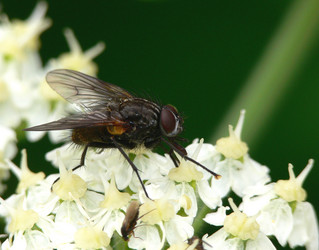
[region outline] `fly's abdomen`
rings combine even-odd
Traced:
[[[73,129],[71,138],[73,143],[80,145],[85,145],[96,142],[105,143],[109,142],[109,141],[105,135],[107,134],[107,130],[106,126],[102,127],[90,127],[84,128],[86,127],[81,128],[77,128]]]

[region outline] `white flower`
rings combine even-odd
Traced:
[[[40,43],[39,38],[40,34],[51,25],[51,21],[44,17],[47,9],[47,4],[40,1],[31,15],[26,21],[15,20],[11,22],[3,13],[0,18],[0,123],[7,126],[15,128],[19,126],[23,120],[28,126],[32,126],[58,119],[69,109],[70,105],[55,93],[47,84],[44,79],[47,71],[56,68],[70,68],[85,72],[91,75],[96,75],[97,71],[97,67],[92,59],[102,52],[105,46],[102,42],[89,50],[83,53],[71,30],[66,30],[65,34],[72,52],[61,55],[59,59],[53,60],[44,68],[38,51]],[[63,131],[52,131],[48,133],[52,142],[59,142],[65,138]],[[35,133],[26,132],[26,136],[31,141],[39,140],[46,133],[44,131]]]
[[[196,164],[182,158],[178,156],[180,163],[178,167],[176,167],[172,164],[167,166],[169,172],[163,172],[164,174],[169,176],[169,178],[177,182],[184,182],[199,181],[203,179],[209,179],[213,176],[209,172]],[[220,157],[218,153],[215,149],[213,145],[205,143],[203,139],[199,140],[195,139],[192,143],[185,148],[187,153],[189,157],[201,164],[211,171],[213,171],[216,164],[220,159]],[[170,164],[172,161],[167,154],[166,157],[169,158]]]
[[[134,230],[134,236],[130,238],[128,246],[134,249],[150,249],[148,250],[157,249],[162,249],[166,239],[170,245],[185,241],[192,236],[194,232],[192,227],[189,221],[184,217],[176,216],[165,223],[161,222],[158,223],[157,226],[141,222],[138,227]],[[141,216],[144,214],[142,212]]]
[[[6,250],[11,250],[30,249],[37,249],[40,245],[42,250],[51,250],[53,247],[50,241],[46,235],[40,231],[32,230],[28,230],[24,232],[22,232],[22,231],[15,234],[14,239],[10,238],[9,238],[2,243],[1,248],[1,249]]]
[[[203,177],[203,173],[197,170],[195,164],[191,162],[184,159],[180,159],[180,162],[178,166],[171,169],[168,174],[168,177],[172,180],[176,182],[185,182],[198,181],[202,179]],[[201,147],[203,143],[203,138],[198,145],[197,149],[195,151],[191,157],[192,157],[195,161],[200,151]]]
[[[162,249],[165,243],[172,245],[184,242],[195,234],[192,224],[197,212],[196,194],[194,190],[194,180],[190,183],[185,181],[177,182],[170,180],[167,175],[174,166],[170,159],[148,151],[141,151],[129,154],[130,158],[142,169],[141,176],[151,197],[156,200],[148,200],[138,182],[133,184],[134,178],[125,179],[127,172],[132,172],[131,167],[117,150],[107,149],[98,154],[93,150],[88,151],[85,161],[85,165],[72,172],[71,169],[78,165],[81,157],[81,150],[65,146],[50,152],[47,156],[54,164],[58,164],[60,169],[60,179],[54,183],[58,175],[51,175],[44,179],[32,178],[33,174],[26,171],[32,181],[20,189],[28,192],[22,192],[23,196],[15,194],[5,201],[12,207],[18,207],[19,201],[23,198],[24,210],[33,212],[21,212],[22,216],[14,216],[19,223],[11,223],[9,238],[4,245],[9,247],[29,245],[28,237],[38,237],[50,248],[65,249],[99,247],[103,248],[107,246],[115,231],[119,234],[124,217],[124,211],[131,198],[138,199],[141,204],[139,214],[138,225],[129,241],[129,247],[137,249]],[[220,206],[216,213],[208,214],[204,220],[209,223],[217,225],[225,224],[223,228],[209,237],[203,238],[207,243],[204,248],[230,248],[244,247],[244,241],[249,249],[258,249],[262,246],[273,250],[272,244],[259,228],[260,214],[256,212],[252,218],[241,212],[233,205],[234,214],[226,216],[226,208]],[[310,234],[315,228],[306,227],[301,223],[305,224],[314,217],[304,217],[305,221],[297,219],[308,207],[305,202],[300,201],[296,207],[296,227],[290,232],[289,244],[300,244],[300,239],[305,240],[316,237]],[[189,154],[197,158],[199,162],[203,162],[212,170],[220,158],[218,153],[209,156],[209,152],[214,152],[212,146],[196,142],[190,146]],[[244,190],[246,194],[260,195],[275,189],[273,184],[263,185],[267,178]],[[277,194],[273,191],[272,195],[267,197],[267,202],[261,203],[265,205],[275,197],[284,202],[278,195],[287,197],[278,187]],[[292,188],[285,189],[292,191],[288,197],[292,194],[298,194],[296,182],[300,184],[301,177],[297,176]],[[5,217],[11,218],[5,207],[1,205],[0,214]],[[15,170],[18,176],[23,176],[22,171],[15,166]],[[204,170],[197,170],[203,174],[204,180],[212,177],[204,174]],[[29,218],[26,223],[20,223],[20,218]],[[22,165],[26,165],[26,155],[23,155]],[[118,191],[119,183],[126,191]],[[21,230],[25,232],[23,237],[18,236]],[[285,182],[279,182],[279,187],[285,186]],[[283,223],[288,229],[292,226],[288,223]],[[288,204],[286,210],[292,210]],[[10,226],[10,219],[6,222]],[[300,237],[293,237],[297,233]],[[134,190],[128,187],[135,187]]]
[[[0,139],[1,137],[0,144],[0,194],[3,193],[6,188],[6,185],[2,183],[4,181],[8,179],[10,174],[9,173],[9,168],[7,163],[6,162],[7,160],[12,159],[15,155],[17,151],[16,142],[16,136],[14,131],[4,126],[0,125]]]
[[[71,69],[83,72],[90,75],[97,75],[97,68],[96,64],[92,60],[103,51],[105,47],[104,43],[100,42],[95,46],[85,52],[83,52],[72,30],[67,28],[64,33],[69,46],[71,50],[70,52],[62,54],[58,59],[51,59],[43,70],[45,72],[47,72],[54,69],[61,68]],[[52,90],[44,79],[44,74],[42,78],[38,85],[38,93],[47,103],[51,104],[48,110],[42,113],[48,114],[48,116],[43,116],[41,121],[37,121],[33,120],[29,124],[30,126],[37,125],[40,123],[42,123],[59,119],[64,115],[75,111],[71,108],[72,106],[53,90]],[[66,136],[64,131],[50,131],[49,136],[50,140],[55,143],[63,141]],[[42,137],[45,132],[39,132],[35,133],[28,133],[26,134],[31,137],[29,138],[34,140]],[[33,112],[33,114],[37,114],[41,112]],[[32,138],[37,135],[39,136],[34,139]],[[52,106],[54,107],[52,110]]]
[[[218,226],[222,226],[224,223],[224,222],[226,215],[226,211],[229,210],[229,207],[226,207],[222,206],[218,208],[216,212],[214,212],[207,214],[203,220],[210,224]]]
[[[51,162],[52,165],[57,168],[59,167],[59,161],[62,161],[64,165],[65,165],[67,169],[71,169],[79,164],[81,156],[81,151],[78,147],[74,147],[68,143],[66,144],[65,144],[60,147],[53,149],[53,150],[46,153],[45,157],[47,161]],[[88,151],[88,154],[90,154],[90,151]]]
[[[40,44],[39,39],[40,34],[45,30],[51,25],[51,20],[44,18],[47,8],[47,4],[44,2],[39,2],[30,17],[24,22],[17,20],[10,22],[6,16],[4,15],[1,16],[0,31],[0,55],[4,56],[8,60],[16,59],[20,60],[24,59],[27,53],[34,51],[38,49]]]
[[[75,244],[78,248],[83,249],[97,249],[108,246],[110,242],[110,239],[107,234],[100,229],[96,227],[92,226],[86,226],[88,227],[83,227],[77,230],[74,236]]]
[[[222,178],[217,179],[210,173],[206,170],[195,164],[179,157],[180,163],[178,167],[175,167],[171,159],[166,154],[167,162],[161,169],[161,173],[168,176],[159,180],[149,181],[154,185],[149,188],[151,196],[158,198],[168,195],[170,199],[179,199],[179,203],[188,215],[194,217],[197,212],[197,205],[195,192],[193,191],[195,186],[196,185],[200,198],[209,206],[213,208],[221,204],[221,196],[204,187],[210,178],[212,182],[219,182]],[[215,171],[216,164],[221,157],[211,144],[203,143],[203,139],[201,140],[194,140],[193,143],[186,147],[186,150],[189,156],[204,166],[211,171]],[[188,204],[188,209],[184,206]]]
[[[49,176],[45,179],[39,182],[38,181],[36,185],[29,186],[27,190],[27,198],[25,202],[27,207],[35,211],[40,215],[44,217],[48,216],[56,207],[58,200],[59,202],[59,197],[52,193],[51,189],[54,182],[58,177],[57,173]]]
[[[57,207],[52,211],[52,216],[48,215],[45,220],[40,221],[37,225],[38,225],[56,248],[61,245],[72,243],[74,240],[74,235],[77,230],[87,224],[87,219],[81,212],[78,205],[73,201],[64,201],[60,203],[57,203]]]
[[[214,249],[228,249],[235,250],[239,249],[254,250],[272,250],[276,249],[266,235],[262,233],[259,233],[256,239],[252,240],[244,241],[239,238],[235,237],[236,238],[230,238],[228,233],[223,228],[218,231],[207,238],[203,237],[203,241],[208,243],[213,247],[209,247],[205,246],[205,248],[213,250]]]
[[[140,208],[140,214],[145,215],[140,219],[144,222],[148,224],[153,225],[158,224],[163,221],[168,221],[175,216],[175,210],[173,205],[171,201],[164,199],[154,200],[149,200],[142,204]]]
[[[1,249],[34,249],[39,243],[44,249],[48,249],[52,248],[48,236],[38,230],[32,230],[35,224],[39,223],[42,218],[40,218],[39,214],[33,210],[26,207],[25,196],[23,195],[16,195],[11,197],[6,201],[0,198],[0,212],[6,219],[8,223],[6,229],[8,231],[9,235],[8,239],[4,242]]]
[[[219,211],[221,217],[224,217],[224,227],[219,230],[215,233],[208,237],[203,237],[203,241],[209,243],[213,248],[211,249],[245,249],[249,250],[258,249],[276,249],[266,235],[262,233],[259,229],[259,225],[256,220],[256,217],[250,217],[243,213],[239,211],[237,207],[233,202],[231,198],[229,198],[230,205],[234,212],[229,215],[222,215],[221,212],[225,212],[227,210]],[[216,222],[216,220],[214,217],[207,215],[205,221],[212,224]]]
[[[115,182],[113,183],[120,190],[127,188],[132,181],[132,169],[120,152],[115,149],[106,149],[101,152],[91,149],[88,150],[85,158],[85,166],[79,166],[83,148],[76,147],[66,144],[58,148],[54,149],[46,154],[46,159],[50,161],[55,166],[57,166],[59,158],[63,162],[69,171],[78,166],[80,167],[73,173],[78,174],[82,179],[86,181],[88,188],[98,192],[104,192],[106,187],[108,189],[109,187],[107,182],[114,178]],[[57,157],[56,151],[59,151],[59,157]],[[135,185],[138,186],[140,182]]]
[[[245,111],[242,111],[235,130],[230,126],[229,129],[230,136],[217,141],[216,150],[222,154],[225,158],[224,160],[220,160],[215,166],[214,171],[222,176],[218,181],[212,180],[209,188],[207,183],[202,183],[201,188],[206,190],[206,193],[213,193],[221,197],[225,197],[230,190],[234,191],[238,196],[242,196],[245,188],[252,186],[264,181],[265,178],[269,179],[268,175],[269,169],[250,158],[247,152],[248,148],[246,144],[240,140],[240,136],[243,124]],[[206,204],[210,207],[212,205]]]
[[[207,249],[207,246],[209,247],[213,247],[206,242],[203,242],[202,239],[199,238],[195,236],[193,236],[193,237],[187,240],[187,244],[186,242],[181,242],[173,244],[167,249],[170,250],[183,250],[187,249],[189,250],[200,249],[204,249],[204,245],[203,247],[204,243],[206,245],[205,249]]]
[[[0,139],[1,137],[0,144],[0,164],[3,164],[4,160],[7,159],[13,159],[13,158],[16,154],[17,150],[16,143],[16,136],[15,132],[11,129],[2,125],[0,125]]]
[[[133,160],[133,162],[137,167],[139,171],[140,176],[142,180],[148,180],[160,178],[163,178],[159,170],[164,167],[163,166],[167,164],[167,159],[160,155],[152,152],[151,150],[141,147],[141,148],[127,152]],[[130,189],[136,192],[140,191],[144,192],[138,179],[136,174],[133,172],[132,178],[129,185]],[[121,178],[127,178],[126,175],[130,176],[131,171],[131,167],[122,155],[121,157],[125,161],[123,163],[126,167],[126,171],[124,168],[125,173],[122,172],[122,175],[118,174],[117,177],[119,179],[121,175]],[[146,182],[146,190],[150,190],[148,188],[148,182]]]
[[[69,46],[71,51],[67,53],[62,54],[58,59],[53,59],[49,61],[47,68],[50,69],[62,68],[71,69],[85,73],[89,75],[97,75],[97,66],[92,60],[102,52],[105,48],[104,42],[101,42],[85,52],[83,52],[80,45],[71,29],[66,29],[64,33]]]
[[[6,93],[6,99],[0,104],[0,115],[1,113],[0,121],[1,123],[10,127],[17,127],[23,119],[29,124],[35,123],[41,120],[39,117],[43,119],[48,119],[47,112],[49,109],[49,103],[46,103],[38,92],[37,86],[40,80],[44,75],[43,71],[42,71],[40,58],[34,53],[28,55],[25,61],[21,62],[14,61],[6,63],[3,70],[0,74],[0,85],[4,86]],[[41,116],[37,115],[41,112]]]
[[[305,201],[306,193],[302,186],[303,182],[313,166],[313,160],[309,160],[308,164],[298,177],[295,176],[292,170],[292,165],[289,163],[289,180],[282,180],[263,186],[255,187],[254,190],[247,189],[242,205],[243,210],[252,215],[254,214],[258,215],[257,220],[261,227],[261,231],[268,235],[274,235],[282,246],[285,246],[288,241],[290,247],[302,246],[306,246],[307,249],[318,249],[319,245],[318,234],[318,227],[317,220],[313,206],[309,203]]]
[[[307,250],[311,250],[318,249],[319,244],[318,239],[319,236],[317,218],[314,208],[309,202],[298,202],[295,209],[293,213],[293,227],[288,239],[289,247],[294,248],[297,246],[305,246]]]
[[[235,131],[233,131],[233,127],[229,124],[229,137],[225,137],[220,139],[216,142],[216,150],[226,157],[227,158],[231,158],[236,160],[240,159],[246,155],[248,151],[248,147],[245,142],[241,141],[241,131],[243,126],[245,113],[245,110],[242,110],[240,116],[239,120],[236,127]]]
[[[41,59],[38,53],[39,45],[39,37],[41,33],[50,26],[51,21],[44,17],[47,7],[47,3],[39,2],[31,16],[25,21],[17,20],[10,22],[6,16],[2,15],[1,19],[0,28],[0,88],[1,93],[0,96],[1,101],[0,108],[0,123],[7,126],[14,128],[20,125],[23,120],[28,124],[34,124],[48,119],[48,114],[50,104],[42,98],[38,91],[38,87],[41,80],[44,76]],[[42,133],[30,136],[31,139],[36,138]]]
[[[231,190],[239,196],[243,196],[243,192],[247,187],[255,185],[262,182],[266,179],[265,178],[269,180],[268,174],[269,170],[266,166],[264,166],[250,158],[249,155],[245,155],[242,161],[231,159],[226,159],[220,162],[216,166],[215,171],[219,173],[222,177],[219,181],[211,182],[211,189],[222,197],[225,197],[228,193]]]
[[[164,242],[159,232],[158,228],[149,225],[141,224],[141,226],[137,227],[134,232],[135,237],[131,237],[129,243],[128,241],[128,246],[133,249],[137,249],[156,250],[160,250],[163,248],[163,244]],[[165,231],[164,230],[161,224],[160,226],[163,231]],[[166,235],[162,235],[163,238]]]
[[[12,234],[14,234],[20,231],[24,232],[25,231],[32,228],[34,224],[38,222],[39,218],[39,216],[34,210],[30,209],[25,209],[24,206],[24,200],[22,195],[21,198],[15,201],[15,206],[9,206],[11,205],[1,198],[0,197],[1,205],[2,205],[4,210],[8,210],[6,212],[9,216],[6,218],[10,221],[7,227],[8,232]]]
[[[87,185],[85,181],[79,176],[75,174],[73,174],[72,170],[67,170],[64,165],[62,161],[60,161],[59,165],[60,177],[57,182],[54,183],[51,190],[63,200],[74,200],[83,197],[85,193],[87,190]]]
[[[127,205],[131,198],[129,194],[128,193],[120,192],[119,191],[116,186],[115,183],[114,179],[113,177],[110,184],[106,181],[104,179],[103,183],[105,186],[105,196],[104,200],[100,203],[100,207],[103,208],[105,208],[111,210],[115,209],[119,209]],[[106,185],[107,187],[106,182],[108,184],[109,184],[107,189]]]
[[[82,166],[72,173],[71,169],[79,164],[81,154],[81,150],[65,145],[57,149],[48,153],[46,158],[57,164],[60,160],[67,164],[69,169],[66,174],[73,180],[66,182],[68,189],[62,192],[64,195],[70,194],[64,198],[73,200],[78,204],[78,208],[83,210],[83,215],[87,216],[92,221],[102,223],[101,229],[111,237],[115,229],[119,233],[124,216],[121,210],[127,205],[131,198],[129,194],[124,192],[120,192],[117,188],[116,178],[114,178],[120,174],[125,176],[125,172],[121,173],[115,172],[118,170],[125,160],[121,154],[117,154],[117,150],[106,150],[103,152],[98,154],[92,150],[88,151],[85,161],[85,166]],[[81,191],[81,195],[77,194],[79,190],[86,190],[81,188],[76,188],[78,182],[77,178],[81,178],[80,186],[85,183],[83,187],[87,186],[86,193]],[[125,170],[131,170],[131,166],[125,166]],[[124,188],[128,186],[130,179],[128,183],[127,180]],[[75,184],[69,185],[70,183],[75,181]],[[56,151],[60,152],[57,157]],[[101,193],[105,193],[104,197]],[[119,183],[123,185],[120,180]]]
[[[120,228],[124,217],[123,213],[119,210],[129,202],[130,197],[127,193],[118,191],[116,187],[125,188],[129,186],[131,190],[138,193],[132,195],[140,200],[143,204],[140,209],[141,223],[144,227],[137,227],[134,231],[135,237],[130,238],[129,246],[135,248],[140,248],[144,247],[149,249],[157,242],[156,246],[162,246],[166,240],[171,244],[185,240],[191,237],[193,233],[192,221],[197,212],[197,206],[196,195],[192,186],[186,182],[176,183],[163,175],[168,174],[170,169],[175,168],[171,160],[150,151],[140,149],[137,151],[127,152],[138,168],[142,179],[147,181],[145,184],[150,196],[155,199],[155,203],[147,199],[134,173],[132,179],[128,173],[132,173],[131,167],[118,150],[111,149],[107,149],[98,154],[92,150],[89,150],[86,156],[85,165],[73,172],[80,176],[87,184],[88,189],[105,193],[105,197],[95,197],[91,195],[92,198],[88,203],[86,194],[80,198],[81,206],[92,221],[103,221],[104,225],[104,231],[111,237],[114,231],[120,232]],[[204,161],[212,169],[214,157],[209,156],[212,146],[208,144],[204,144],[196,142],[190,146],[191,150],[189,151],[192,156],[197,154],[200,161]],[[81,150],[66,146],[59,148],[60,153],[60,157],[67,164],[69,169],[77,166],[81,157]],[[58,162],[55,150],[47,154],[47,158],[55,164]],[[211,178],[210,173],[203,174],[197,170],[202,175]],[[180,211],[185,217],[175,215]],[[154,223],[159,226],[153,226]]]
[[[35,173],[29,170],[27,162],[27,154],[25,149],[23,150],[22,151],[22,157],[21,161],[20,168],[19,168],[14,164],[10,161],[7,161],[8,166],[9,166],[14,173],[15,173],[19,180],[19,183],[17,189],[17,193],[19,193],[23,192],[31,186],[35,185],[41,181],[45,178],[45,174],[43,172]]]
[[[141,205],[139,213],[141,217],[141,221],[147,225],[147,229],[144,236],[139,237],[148,243],[153,239],[159,239],[160,233],[162,237],[160,246],[162,247],[166,239],[170,245],[178,242],[183,241],[189,238],[193,235],[193,229],[191,225],[192,221],[192,218],[176,215],[176,206],[173,200],[168,200],[164,198],[153,201],[148,199],[145,203]],[[130,247],[135,247],[132,245],[136,244],[135,248],[140,245],[140,241],[134,238],[133,243],[130,243]],[[161,232],[158,231],[158,227],[160,228]],[[156,227],[151,225],[159,225]],[[140,230],[139,233],[143,233]],[[154,230],[155,227],[157,230]]]
[[[165,223],[164,224],[166,232],[166,239],[169,244],[172,244],[177,243],[181,241],[185,241],[193,236],[194,232],[194,228],[192,226],[193,219],[189,217],[185,217],[177,215],[173,218],[173,219]]]

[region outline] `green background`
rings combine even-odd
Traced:
[[[41,53],[44,63],[50,58],[55,57],[69,50],[62,32],[64,28],[69,27],[74,31],[84,51],[100,41],[105,42],[107,49],[95,60],[99,67],[99,78],[118,85],[133,93],[146,97],[150,96],[164,104],[170,103],[176,106],[185,116],[185,129],[184,136],[190,140],[202,137],[209,140],[239,93],[292,4],[291,0],[232,1],[198,0],[146,0],[142,1],[110,0],[70,1],[50,1],[47,16],[53,20],[53,26],[41,36],[42,44]],[[265,121],[263,129],[247,142],[250,148],[251,158],[270,167],[273,180],[288,178],[287,165],[292,162],[296,175],[305,167],[309,158],[315,158],[315,165],[303,186],[308,191],[308,199],[318,210],[319,144],[319,44],[318,34],[313,41],[289,82],[289,86],[281,97],[280,102],[276,103],[270,119]],[[34,170],[49,166],[42,158],[45,152],[53,148],[45,139],[32,145],[21,143],[21,147],[27,146],[30,168]],[[28,17],[37,1],[1,0],[3,10],[11,18],[24,19]],[[238,114],[227,122],[236,125],[240,108],[247,108],[246,115],[250,112],[249,107],[238,107]],[[249,119],[250,126],[263,117],[263,113]],[[249,138],[250,131],[244,129],[242,139]],[[267,104],[260,102],[254,108],[258,110]],[[227,123],[223,135],[228,135]],[[318,33],[318,28],[313,31]]]

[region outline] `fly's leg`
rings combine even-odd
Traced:
[[[128,162],[131,166],[133,170],[136,174],[143,189],[146,196],[146,197],[150,199],[150,198],[146,190],[143,182],[138,172],[139,171],[137,167],[135,165],[131,160],[128,155],[124,152],[123,148],[113,139],[115,138],[111,138],[113,143],[114,143],[115,146],[120,152]]]
[[[169,155],[175,166],[176,167],[178,167],[180,163],[179,159],[175,156],[177,155],[175,154],[173,149],[171,147],[169,151],[167,148],[166,148],[161,144],[158,145]]]
[[[177,157],[176,154],[175,154],[173,149],[170,149],[169,153],[168,153],[173,162],[175,166],[175,167],[179,167],[179,164],[180,162]]]
[[[87,152],[87,151],[90,146],[90,144],[89,144],[85,145],[85,146],[81,156],[80,164],[73,168],[72,171],[74,171],[79,168],[85,165],[85,159]],[[55,183],[60,180],[60,177],[59,177],[52,183],[51,190],[52,192],[52,188]]]
[[[90,146],[90,144],[86,144],[81,156],[80,164],[73,168],[72,171],[74,171],[82,166],[86,165],[85,164],[85,159],[87,152],[87,151]]]
[[[192,162],[197,165],[204,169],[211,174],[217,179],[220,179],[221,177],[221,176],[214,172],[209,169],[200,163],[196,161],[188,156],[186,150],[180,145],[171,141],[166,140],[165,138],[161,137],[161,140],[164,142],[172,149],[178,154],[185,159]]]

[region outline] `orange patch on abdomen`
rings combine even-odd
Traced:
[[[121,125],[110,125],[108,126],[107,127],[107,131],[112,135],[120,135],[124,133],[127,129],[127,128]]]

